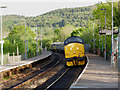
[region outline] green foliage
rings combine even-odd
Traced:
[[[93,10],[93,13],[94,19],[100,19],[101,23],[101,27],[105,27],[105,10],[100,10],[102,9],[106,9],[106,27],[109,27],[107,28],[111,27],[112,17],[111,13],[112,15],[112,7],[110,2],[107,3],[102,3],[98,4],[96,9]],[[113,7],[114,5],[113,12],[114,26],[119,26],[120,18],[119,19],[120,16],[118,10],[118,3],[114,3]]]
[[[9,79],[11,77],[7,76],[2,79],[4,80]]]
[[[85,26],[85,24],[92,16],[92,10],[94,7],[95,6],[91,6],[89,7],[85,7],[71,8],[67,8],[55,10],[41,15],[36,17],[32,17],[28,19],[27,17],[27,21],[31,27],[35,27],[33,26],[37,23],[38,26],[41,27],[57,28],[61,28],[69,24],[70,25],[74,26],[75,27],[81,27]]]
[[[28,41],[28,46],[29,52],[36,52],[36,42],[34,39],[36,35],[33,31],[37,30],[36,29],[36,23],[38,26],[38,38],[42,37],[41,36],[41,31],[42,29],[43,47],[43,48],[48,47],[46,48],[50,49],[50,44],[53,42],[60,41],[64,41],[67,37],[72,36],[80,36],[83,40],[85,34],[85,43],[90,43],[92,48],[93,48],[93,27],[92,23],[95,23],[94,28],[96,43],[96,47],[99,47],[99,38],[98,27],[100,26],[103,28],[105,27],[105,11],[100,9],[106,9],[106,26],[111,28],[111,3],[105,3],[107,4],[101,3],[100,4],[88,7],[69,8],[60,9],[49,12],[36,17],[32,17],[26,18],[27,26],[30,26],[26,28],[26,38]],[[24,19],[26,17],[15,15],[6,15],[8,16],[3,16],[3,32],[6,37],[7,35],[7,38],[5,38],[4,49],[4,53],[11,52],[9,53],[16,52],[17,45],[19,47],[19,51],[22,52],[24,52],[25,48],[25,25],[24,27],[25,22]],[[118,7],[117,3],[114,3],[114,26],[118,26],[119,25],[120,17],[118,13]],[[110,49],[111,47],[111,36],[107,36],[107,48]],[[102,38],[104,44],[105,38],[104,36],[101,36],[100,41],[102,42]],[[90,17],[91,19],[93,15],[93,20],[90,20]],[[39,44],[40,46],[41,42],[39,39]],[[99,21],[101,22],[101,25],[100,24],[99,26]],[[99,18],[101,19],[98,20],[98,17]],[[102,47],[102,43],[101,44]]]
[[[43,42],[43,47],[47,46],[48,48],[51,47],[47,44],[50,43],[52,41],[63,41],[68,37],[69,37],[72,31],[72,30],[76,29],[73,27],[84,27],[87,21],[91,18],[92,14],[91,13],[94,6],[89,6],[91,7],[85,7],[71,8],[67,8],[55,10],[41,15],[36,17],[26,17],[26,21],[27,25],[26,26],[30,26],[26,28],[27,30],[26,34],[27,32],[26,38],[28,41],[28,48],[30,52],[34,52],[36,49],[36,42],[34,39],[35,35],[31,35],[35,33],[32,32],[36,30],[36,23],[38,27],[38,38],[40,38],[41,36],[41,30],[42,28],[42,38],[44,38],[46,43],[44,44]],[[14,15],[5,15],[7,16],[3,16],[3,36],[6,36],[4,46],[4,53],[11,52],[9,53],[16,52],[17,45],[19,48],[19,52],[24,52],[25,50],[25,27],[25,18],[24,16]],[[43,41],[44,43],[44,40]]]
[[[106,9],[106,27],[107,29],[111,29],[112,19],[112,14],[111,16],[112,12],[112,7],[110,2],[106,3],[102,3],[98,4],[96,9],[93,10],[94,21],[95,19],[96,21],[99,17],[101,24],[100,26],[99,24],[97,25],[103,28],[105,28],[105,10],[100,10],[102,9]],[[120,15],[118,11],[118,3],[115,3],[114,1],[113,6],[113,18],[114,24],[113,22],[114,26],[114,27],[118,27],[120,23],[120,17],[119,19]],[[109,36],[107,34],[106,38],[107,50],[108,53],[111,49],[111,35]],[[102,42],[103,44],[103,49],[105,49],[105,35],[101,35],[100,41],[101,41],[100,45],[101,47],[99,48],[102,48]],[[99,39],[100,38],[96,37],[96,45],[97,44],[96,46],[99,47]],[[95,32],[95,34],[97,37],[98,33],[98,32]],[[114,35],[114,37],[117,37],[117,35]]]
[[[80,36],[81,38],[81,33],[82,35],[84,30],[81,28],[77,28],[79,29],[75,29],[71,34],[71,36]]]
[[[52,41],[49,39],[43,39],[42,42],[43,47],[41,48],[43,48],[47,47],[48,51],[50,49]],[[41,45],[41,40],[39,40],[39,44]]]
[[[67,36],[68,38],[74,29],[75,28],[71,25],[67,25],[63,27],[58,29],[55,29],[54,32],[56,35],[54,38],[54,41],[56,38],[56,41],[60,41],[63,42],[66,38],[67,40]]]
[[[15,26],[13,30],[13,31],[10,32],[7,38],[5,38],[4,49],[4,53],[11,52],[9,53],[16,52],[17,52],[17,45],[19,48],[19,52],[24,52],[25,48],[25,26]],[[34,37],[35,39],[35,33],[32,31],[31,30],[28,26],[26,29],[26,40],[28,40],[29,44],[28,42],[28,47],[31,51],[34,47],[34,45],[33,45],[35,42]]]

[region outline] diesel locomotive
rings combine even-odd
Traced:
[[[55,51],[57,51],[64,52],[65,56],[65,65],[68,66],[78,66],[85,65],[85,61],[86,59],[85,54],[84,43],[82,39],[80,37],[76,36],[73,36],[68,38],[63,42],[55,42],[51,44],[51,49]]]

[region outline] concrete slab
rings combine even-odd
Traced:
[[[85,71],[81,74],[83,75],[80,75],[76,81],[77,82],[75,82],[71,85],[70,90],[78,89],[79,88],[84,88],[82,89],[87,88],[118,88],[118,72],[117,68],[111,67],[110,62],[111,61],[105,61],[103,57],[99,57],[98,55],[91,54],[87,54],[88,58],[89,58],[89,62],[87,66],[86,65],[86,70],[83,70]]]

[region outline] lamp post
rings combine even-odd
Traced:
[[[114,55],[113,48],[114,48],[113,44],[114,46],[113,41],[113,0],[112,1],[112,49],[111,62],[111,66],[113,66],[114,62]]]
[[[118,70],[120,73],[120,27],[119,25],[119,29],[118,42],[118,57],[117,64]]]
[[[1,45],[1,65],[3,65],[3,45],[4,41],[2,41],[2,12],[1,14],[1,43],[0,41]],[[2,9],[3,8],[7,8],[7,6],[1,6],[0,8]]]
[[[119,24],[119,29],[118,42],[118,58],[117,62],[118,72],[120,72],[120,26]],[[120,13],[120,0],[118,4],[119,4],[119,8],[118,6],[119,10],[119,15]]]
[[[104,56],[105,61],[106,59],[106,32],[105,34],[105,47]],[[105,31],[106,29],[106,9],[102,9],[100,10],[105,10]]]
[[[27,42],[26,37],[26,16],[25,18],[25,59],[27,59],[27,47],[26,40]]]
[[[100,18],[98,18],[99,20],[99,32],[101,29],[101,23]],[[99,35],[99,57],[100,55],[100,33]]]

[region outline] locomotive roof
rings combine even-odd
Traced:
[[[84,44],[83,40],[78,36],[73,36],[68,38],[64,41],[64,45],[66,45],[70,43],[79,43]]]

